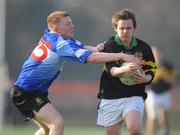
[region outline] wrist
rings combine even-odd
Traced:
[[[120,60],[124,61],[124,54],[123,53],[119,53],[119,56]]]
[[[151,81],[152,77],[151,75],[146,75],[144,83],[147,83]]]

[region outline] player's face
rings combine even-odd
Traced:
[[[134,29],[132,20],[130,19],[126,20],[119,20],[117,23],[117,28],[115,30],[123,43],[131,42],[132,37],[135,29]]]
[[[68,16],[66,17],[62,17],[57,25],[56,30],[56,32],[62,36],[63,37],[68,38],[72,38],[74,35],[75,30],[75,26],[74,26],[70,17]]]

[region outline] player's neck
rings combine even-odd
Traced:
[[[127,39],[123,41],[122,40],[123,45],[127,48],[131,48],[131,45],[133,38],[132,36],[131,38]]]
[[[131,46],[131,41],[125,41],[123,42],[122,40],[123,45],[127,48],[130,48]]]

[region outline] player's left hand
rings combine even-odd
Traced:
[[[96,48],[98,52],[102,52],[103,51],[105,47],[105,42],[107,41],[100,43],[96,46]]]
[[[144,71],[143,72],[142,68],[139,69],[140,72],[135,72],[132,74],[131,75],[132,80],[133,79],[135,84],[140,84],[149,82],[151,80],[151,76],[150,75],[146,75]]]

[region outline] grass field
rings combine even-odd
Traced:
[[[93,127],[89,128],[91,127],[67,127],[66,129],[65,127],[65,131],[64,135],[105,135],[105,133],[103,129],[101,128]],[[33,135],[33,134],[36,130],[36,128],[18,127],[14,128],[4,128],[3,131],[0,132],[0,135]],[[173,130],[172,132],[171,130],[171,135],[179,135],[180,133],[180,131],[177,131]],[[129,134],[125,128],[122,133],[122,135],[129,135]],[[159,133],[158,135],[160,135]]]

